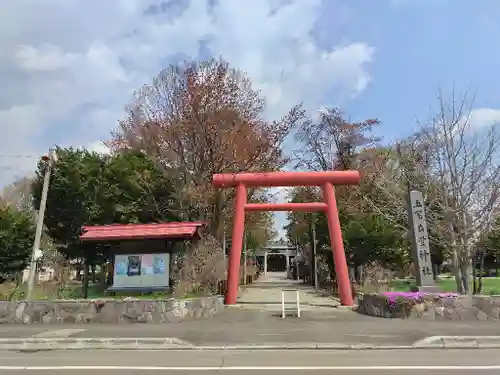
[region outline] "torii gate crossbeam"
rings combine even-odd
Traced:
[[[213,175],[213,186],[221,188],[236,188],[236,194],[234,208],[232,246],[229,256],[228,275],[228,284],[225,299],[227,305],[236,304],[238,291],[239,273],[244,229],[245,211],[298,211],[315,212],[322,211],[326,213],[341,303],[346,306],[352,306],[353,301],[338,212],[334,189],[334,185],[347,185],[358,184],[360,180],[360,175],[358,171],[328,171],[324,172],[280,172],[258,173],[218,174]],[[272,204],[256,204],[247,202],[247,187],[289,187],[292,186],[321,186],[323,193],[323,202]]]

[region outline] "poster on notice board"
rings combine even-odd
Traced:
[[[135,256],[128,256],[128,265],[127,274],[129,277],[134,276],[140,276],[141,274],[141,256],[137,256],[133,255]]]
[[[153,267],[153,256],[150,254],[145,254],[143,255],[142,256],[142,274],[145,275],[152,275],[154,274]]]
[[[154,259],[154,274],[157,275],[161,275],[165,274],[165,262],[163,256],[155,256]]]
[[[123,276],[127,275],[128,261],[128,259],[124,259],[117,261],[115,264],[115,275],[119,276]]]

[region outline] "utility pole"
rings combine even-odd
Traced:
[[[53,163],[57,162],[57,155],[55,151],[51,149],[48,156],[41,157],[47,162],[47,166],[45,172],[40,205],[37,220],[36,229],[31,258],[29,273],[27,294],[26,299],[31,300],[32,295],[35,283],[36,268],[38,255],[43,228],[43,224],[48,192],[50,183],[50,179],[53,165]]]
[[[316,232],[315,221],[313,217],[312,226],[312,233],[313,243],[312,245],[313,249],[314,279],[314,285],[315,289],[319,289],[317,264],[318,266],[317,257],[317,249]]]
[[[226,248],[227,247],[226,242],[226,229],[225,222],[224,220],[223,231],[223,245],[224,263],[226,268],[227,268],[226,259],[227,259]]]
[[[244,279],[243,284],[246,285],[247,281],[247,232],[245,229],[244,236],[243,250],[244,254],[244,263],[243,267]]]
[[[298,239],[296,235],[295,238],[295,245],[296,253],[295,257],[296,275],[296,279],[299,280],[300,280],[299,271],[299,263],[298,259],[299,255],[299,250]]]

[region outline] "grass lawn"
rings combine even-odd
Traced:
[[[492,277],[483,278],[483,294],[490,295],[500,295],[500,278]],[[410,291],[412,285],[416,285],[414,280],[394,280],[390,283],[390,287],[395,291]],[[437,281],[437,286],[444,292],[456,292],[456,286],[454,278],[447,279],[442,279]]]

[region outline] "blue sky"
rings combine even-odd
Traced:
[[[476,93],[473,118],[478,127],[500,119],[500,76],[497,72],[499,64],[500,2],[493,0],[470,1],[459,0],[257,0],[250,2],[235,0],[158,1],[154,0],[109,0],[105,2],[72,0],[62,3],[57,0],[20,0],[4,5],[0,17],[0,82],[0,126],[4,131],[0,143],[0,186],[33,170],[35,158],[12,158],[4,155],[38,155],[54,144],[81,146],[102,149],[101,144],[123,114],[122,109],[130,97],[132,90],[147,82],[170,62],[209,55],[222,55],[236,67],[246,71],[268,100],[267,117],[275,118],[301,100],[313,115],[320,106],[339,104],[352,119],[380,118],[383,125],[376,131],[388,140],[404,136],[415,129],[416,119],[429,117],[439,87],[447,91],[455,84],[458,91],[471,90]],[[283,223],[283,215],[279,215],[278,226]]]
[[[455,82],[457,90],[462,93],[468,90],[476,94],[474,108],[500,109],[500,75],[496,73],[500,62],[499,38],[500,34],[500,2],[491,0],[477,2],[461,0],[415,0],[385,1],[353,0],[348,3],[354,20],[345,27],[345,39],[363,40],[376,48],[376,54],[368,70],[373,78],[371,84],[359,95],[345,106],[346,111],[357,118],[378,117],[384,122],[381,133],[389,139],[407,134],[415,125],[415,117],[424,118],[431,114],[430,106],[434,105],[438,87],[450,92]]]

